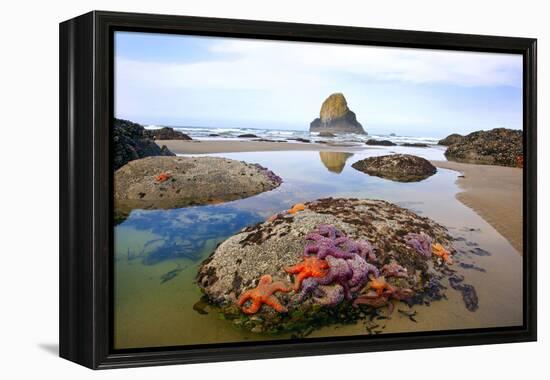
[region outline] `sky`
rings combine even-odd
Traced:
[[[115,32],[115,116],[148,125],[257,128],[307,130],[311,121],[318,116],[322,102],[332,93],[341,92],[345,95],[348,105],[368,133],[442,137],[452,133],[464,134],[477,130],[501,127],[522,129],[522,55],[311,43],[127,32]]]

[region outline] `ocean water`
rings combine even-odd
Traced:
[[[300,130],[283,130],[252,128],[224,128],[204,127],[182,126],[171,126],[171,127],[188,135],[194,139],[207,140],[231,139],[232,140],[244,140],[238,135],[249,134],[254,134],[259,138],[275,140],[287,140],[293,143],[292,139],[301,138],[308,139],[314,142],[328,139],[319,137],[319,133]],[[389,140],[397,144],[408,143],[423,143],[431,145],[436,145],[440,138],[434,137],[401,136],[392,134],[370,134],[366,135],[356,134],[339,134],[335,137],[331,138],[331,141],[338,142],[362,143],[370,139],[385,140]],[[156,129],[163,126],[149,125],[146,129]]]
[[[389,333],[511,326],[522,325],[522,258],[500,234],[473,211],[454,198],[459,189],[455,183],[458,172],[442,169],[424,181],[412,183],[399,183],[367,175],[351,168],[351,164],[365,157],[393,152],[409,152],[432,159],[444,159],[442,148],[375,147],[358,152],[319,152],[311,151],[225,153],[211,155],[257,163],[269,168],[285,180],[279,188],[248,198],[221,204],[166,210],[133,210],[125,221],[115,227],[115,348],[155,347],[281,339],[289,339],[289,334],[265,335],[243,331],[213,311],[203,314],[193,308],[202,295],[195,282],[198,265],[215,249],[216,245],[245,226],[254,224],[294,204],[328,196],[384,199],[428,217],[447,227],[451,234],[490,252],[489,256],[465,255],[460,261],[484,268],[485,272],[457,267],[452,268],[465,277],[465,282],[475,286],[479,297],[479,309],[475,312],[466,311],[460,293],[452,289],[447,290],[448,299],[433,303],[429,306],[414,306],[416,323],[396,311],[384,324],[383,331]],[[354,335],[366,335],[367,331],[363,322],[352,325],[331,325],[315,331],[308,337]]]

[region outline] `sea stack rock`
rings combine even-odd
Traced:
[[[310,132],[327,132],[336,134],[341,133],[349,133],[366,134],[361,124],[356,119],[356,115],[348,108],[346,99],[342,93],[334,93],[327,98],[323,103],[320,112],[320,117],[312,121],[310,125]]]

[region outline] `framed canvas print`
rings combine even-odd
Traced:
[[[95,11],[60,24],[60,356],[92,368],[104,368],[480,344],[536,340],[536,39],[450,34],[362,28]]]

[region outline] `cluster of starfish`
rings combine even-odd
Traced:
[[[171,173],[169,172],[164,172],[154,177],[157,182],[164,182],[172,177]]]
[[[334,306],[345,300],[352,300],[355,294],[360,293],[354,301],[354,305],[366,304],[375,307],[387,305],[392,311],[393,305],[390,300],[404,300],[412,295],[412,290],[396,288],[386,282],[386,277],[408,277],[407,269],[394,261],[384,265],[380,272],[374,264],[377,260],[372,247],[367,241],[356,241],[346,236],[332,225],[319,225],[315,231],[305,236],[309,243],[305,246],[302,261],[293,266],[284,268],[286,272],[295,275],[293,290],[299,293],[298,303],[310,297],[318,304],[325,306]],[[275,292],[288,292],[292,290],[282,282],[273,282],[271,276],[265,275],[260,278],[258,286],[243,293],[236,302],[246,314],[253,314],[260,310],[263,304],[271,307],[278,312],[286,312],[286,308],[282,306],[275,296]],[[243,306],[250,300],[252,304],[247,307]]]
[[[451,253],[444,247],[439,243],[433,243],[432,238],[423,232],[419,234],[415,233],[410,233],[405,236],[405,242],[414,249],[420,254],[427,258],[431,258],[432,254],[436,256],[441,258],[444,262],[448,264],[452,264]]]
[[[355,241],[345,236],[341,231],[330,225],[319,225],[316,231],[307,235],[306,240],[310,241],[304,249],[304,258],[302,262],[294,267],[286,268],[287,272],[296,274],[295,290],[300,289],[300,285],[303,280],[299,298],[299,302],[310,296],[318,303],[325,306],[334,306],[344,299],[352,300],[352,293],[362,288],[368,280],[371,274],[378,276],[379,272],[376,266],[371,263],[377,260],[371,245],[365,241]],[[331,288],[319,288],[319,285],[335,285]],[[323,268],[315,271],[309,269],[314,262],[316,266],[315,269]]]

